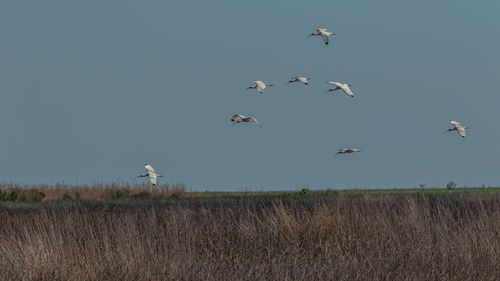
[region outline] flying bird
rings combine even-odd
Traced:
[[[267,87],[270,87],[274,85],[272,84],[265,84],[264,82],[257,80],[255,82],[254,80],[255,86],[250,86],[245,90],[252,89],[256,89],[257,91],[258,92],[262,94],[264,89]]]
[[[238,123],[245,122],[243,123],[251,122],[255,122],[259,127],[263,127],[262,126],[255,118],[251,117],[247,117],[240,114],[235,114],[231,119],[231,120],[233,123],[233,125]]]
[[[327,80],[327,83],[333,85],[337,86],[336,88],[327,90],[325,93],[332,92],[332,91],[341,90],[346,94],[351,97],[354,97],[354,94],[349,87],[353,86],[350,84],[345,84],[338,82],[328,82]]]
[[[453,131],[457,131],[458,134],[464,138],[466,138],[466,135],[465,130],[470,128],[456,121],[450,120],[450,122],[448,122],[454,126],[454,128],[450,129],[449,129],[445,132]]]
[[[151,182],[153,186],[156,185],[157,181],[157,177],[164,177],[156,172],[152,166],[148,164],[144,164],[145,168],[147,171],[147,173],[146,174],[137,176],[138,177],[148,177],[150,182]]]
[[[311,78],[309,78],[298,76],[293,76],[295,77],[291,77],[290,81],[287,83],[299,82],[304,83],[302,84],[308,85],[309,82],[307,81]]]
[[[356,152],[360,152],[360,149],[352,148],[342,148],[340,149],[339,149],[337,153],[336,152],[336,156],[338,154],[348,154]]]
[[[321,37],[326,45],[330,44],[329,43],[329,36],[331,36],[336,35],[333,33],[328,31],[327,29],[323,28],[318,28],[320,29],[316,29],[316,33],[313,33],[307,36],[307,38],[311,37],[312,36],[321,36]]]

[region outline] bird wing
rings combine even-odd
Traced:
[[[261,124],[256,120],[258,119],[256,119],[252,117],[251,116],[250,121],[256,122],[255,123],[261,127]]]
[[[146,166],[145,164],[145,168],[149,174],[154,173],[152,174],[156,174],[156,172],[151,165],[147,164]]]
[[[346,87],[341,87],[346,94],[352,97],[354,97],[354,94],[348,86],[344,86]]]
[[[301,82],[305,84],[306,83],[308,83],[308,78],[302,77],[298,77],[297,79]]]
[[[148,175],[150,182],[154,185],[156,185],[157,181],[157,174],[154,172],[150,173],[152,172],[148,173]]]
[[[329,38],[327,34],[321,33],[321,36],[325,44],[328,44],[329,42]]]
[[[265,87],[265,83],[264,83],[261,81],[255,81],[255,83],[257,86],[258,87]]]
[[[261,81],[255,81],[257,91],[260,93],[262,93],[265,87],[266,87],[265,83],[264,83]]]
[[[236,114],[232,116],[231,121],[233,122],[241,118],[245,118],[244,116],[239,114]]]
[[[339,82],[326,82],[329,84],[336,85],[334,86],[341,87],[342,89],[343,84]]]
[[[465,128],[461,126],[459,128],[457,125],[457,130],[458,134],[464,138],[466,138]]]
[[[460,123],[456,121],[452,120],[451,119],[449,123],[453,125],[458,128],[458,127],[462,127],[464,126]]]

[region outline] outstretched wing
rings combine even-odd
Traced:
[[[462,127],[464,126],[460,123],[456,121],[452,120],[451,119],[449,123],[453,125],[458,128],[458,127]]]
[[[151,165],[147,164],[146,163],[145,168],[149,174],[150,173],[156,174],[156,172]]]
[[[239,114],[236,114],[232,116],[231,121],[233,122],[239,119],[244,118],[245,118],[244,116]]]
[[[264,83],[261,81],[257,81],[259,80],[255,81],[255,83],[257,86],[258,87],[265,87],[265,83]]]
[[[256,84],[256,90],[260,93],[262,93],[264,88],[266,87],[265,83],[264,83],[261,81],[257,81],[259,80],[253,82]]]
[[[310,78],[302,77],[297,77],[297,80],[305,84],[308,84],[308,79]]]
[[[342,83],[338,82],[329,82],[327,81],[328,84],[330,84],[334,85],[338,87],[342,87],[344,85]]]
[[[151,183],[154,185],[156,184],[157,177],[158,175],[151,165],[147,164],[146,163],[145,168],[147,171],[147,175]]]
[[[325,44],[328,45],[329,43],[329,39],[328,35],[327,35],[323,33],[322,32],[321,36]]]
[[[150,182],[154,185],[156,185],[157,181],[157,174],[153,172],[149,172],[151,173],[148,173],[148,175]]]
[[[457,130],[458,134],[464,138],[466,137],[466,133],[465,132],[466,126],[465,126],[459,122],[452,120],[450,120],[450,124],[452,124]]]
[[[460,127],[462,126],[458,127],[457,126],[457,130],[458,134],[464,138],[466,138],[466,135],[464,127]]]
[[[249,119],[254,122],[260,127],[262,127],[262,126],[258,121],[258,120],[252,117]]]
[[[342,88],[344,92],[348,95],[352,97],[354,97],[354,94],[348,86],[346,86]]]

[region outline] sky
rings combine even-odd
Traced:
[[[163,176],[161,183],[185,183],[191,190],[219,190],[224,191],[359,188],[412,188],[420,185],[444,187],[451,179],[461,186],[500,186],[500,93],[497,86],[500,73],[500,5],[497,0],[347,1],[181,1],[73,0],[21,1],[7,0],[0,3],[0,181],[26,184],[51,183],[87,184],[95,182],[142,182],[136,176],[144,173],[143,163],[149,163]],[[356,96],[352,98],[338,92],[323,94],[329,88],[325,81],[350,83]],[[337,35],[325,46],[319,37],[305,38],[317,28],[327,28]],[[251,123],[234,125],[229,120],[236,112],[257,118],[263,127]],[[456,120],[470,127],[464,140],[454,132],[445,133],[451,126],[448,120]],[[261,94],[245,90],[255,79],[274,84]],[[298,75],[311,77],[310,85],[286,84],[290,77]],[[360,148],[360,153],[335,156],[335,151],[344,147]]]

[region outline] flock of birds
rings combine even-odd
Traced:
[[[328,89],[325,93],[341,90],[349,97],[354,97],[354,94],[350,88],[353,85],[345,83],[326,81],[327,84],[335,86],[335,88]],[[241,114],[234,114],[230,119],[233,124],[246,123],[252,122],[256,124],[260,127],[263,127],[255,117],[248,117]],[[137,176],[140,177],[148,177],[150,182],[155,186],[157,182],[157,177],[163,177],[155,171],[151,165],[145,163],[146,174]],[[324,28],[318,28],[315,33],[311,33],[307,38],[314,36],[321,36],[322,39],[325,45],[328,45],[330,36],[336,35]],[[469,128],[454,120],[450,120],[450,124],[454,127],[445,132],[456,131],[461,137],[466,138],[466,134],[465,130]],[[263,94],[265,88],[274,86],[271,84],[267,84],[259,80],[254,81],[255,86],[249,86],[244,90],[255,89],[259,94]],[[288,82],[288,84],[296,82],[302,83],[305,85],[309,85],[310,77],[294,76]],[[335,155],[342,154],[349,154],[362,151],[357,148],[340,148]]]

